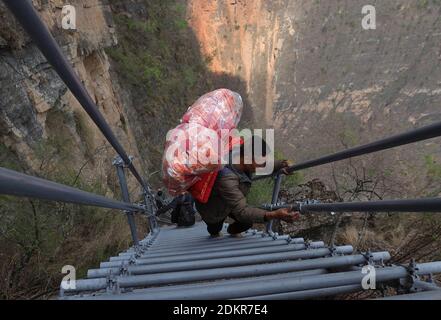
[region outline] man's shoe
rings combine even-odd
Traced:
[[[239,233],[235,234],[230,234],[231,237],[236,238],[243,238],[243,233]]]
[[[210,237],[213,238],[221,238],[223,236],[222,232],[220,232],[216,234],[211,234]]]

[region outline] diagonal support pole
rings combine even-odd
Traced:
[[[149,224],[150,231],[152,234],[157,232],[159,227],[158,224],[156,215],[157,209],[157,207],[155,203],[155,200],[151,194],[144,191],[144,203],[145,201],[146,212]]]
[[[275,179],[272,197],[272,202],[271,200],[272,205],[276,205],[278,202],[281,186],[283,175],[279,173],[276,177]],[[273,220],[272,220],[267,223],[266,228],[267,233],[271,236],[273,235]]]
[[[127,164],[125,164],[123,160],[119,155],[114,159],[113,164],[116,168],[120,186],[123,200],[125,202],[130,203],[130,197],[128,189],[127,182],[124,170]],[[133,242],[135,246],[139,246],[139,241],[137,236],[136,223],[134,217],[133,211],[125,211],[130,229]]]

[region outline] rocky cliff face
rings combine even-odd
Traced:
[[[71,0],[33,0],[34,5],[56,39],[128,154],[135,156],[135,163],[142,173],[154,186],[159,185],[162,153],[167,131],[178,124],[186,109],[201,95],[216,88],[228,86],[241,93],[246,104],[244,120],[252,119],[243,80],[228,74],[214,74],[207,70],[204,58],[200,54],[197,39],[185,20],[186,0]],[[119,184],[112,163],[115,153],[39,51],[0,1],[0,166],[42,177],[116,199],[120,198]],[[128,246],[130,242],[130,234],[125,216],[121,212],[21,198],[0,196],[0,279],[0,298],[35,298],[53,294],[59,287],[62,266],[68,264],[76,266],[78,278],[89,268]],[[62,7],[67,4],[73,5],[77,12],[77,31],[61,30]],[[139,187],[132,176],[128,175],[132,201],[138,201]],[[137,216],[139,237],[143,237],[147,231],[145,217]]]
[[[228,72],[244,79],[257,123],[276,127],[277,147],[297,160],[304,160],[412,128],[421,126],[440,120],[441,84],[440,68],[441,51],[439,43],[441,24],[439,17],[441,7],[438,2],[405,0],[391,1],[374,1],[377,15],[377,29],[367,31],[362,28],[362,8],[367,2],[360,0],[293,1],[289,0],[265,1],[253,0],[217,1],[191,0],[189,6],[189,21],[199,40],[204,54],[210,58],[212,70],[216,72]],[[386,153],[391,162],[382,164],[383,168],[392,167],[412,173],[414,166],[402,163],[411,160],[420,170],[425,156],[439,153],[439,145],[435,140]],[[414,176],[426,178],[423,172],[414,172]],[[366,158],[368,162],[375,162],[374,158]]]
[[[39,51],[17,24],[4,5],[0,5],[0,15],[2,23],[0,29],[0,143],[2,148],[17,155],[21,163],[27,170],[42,175],[42,162],[49,161],[49,148],[56,149],[57,159],[51,164],[56,167],[64,166],[76,171],[82,170],[82,177],[91,182],[99,180],[105,181],[111,170],[111,160],[115,154],[96,127],[90,120],[79,104],[62,82]],[[97,0],[92,1],[77,0],[68,2],[77,9],[77,31],[68,31],[61,29],[62,9],[65,1],[33,1],[44,21],[55,37],[108,122],[129,153],[139,157],[136,142],[129,123],[124,121],[127,117],[128,109],[122,100],[118,82],[109,73],[110,64],[105,49],[117,45],[115,27],[109,5]],[[95,166],[85,165],[86,161],[92,162]]]
[[[202,51],[210,63],[210,69],[216,73],[227,73],[241,78],[245,81],[255,117],[254,121],[261,124],[272,122],[274,101],[277,73],[276,65],[278,53],[286,36],[283,24],[285,23],[282,13],[286,8],[287,1],[208,1],[190,0],[188,6],[188,13],[190,25],[194,31],[200,43]],[[294,31],[288,28],[292,35]]]

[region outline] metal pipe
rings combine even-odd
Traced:
[[[325,212],[329,211],[336,212],[352,212],[356,211],[371,212],[379,212],[383,211],[387,212],[391,212],[395,211],[400,212],[441,212],[441,198],[434,198],[430,199],[402,200],[390,200],[367,202],[343,203],[321,204],[308,204],[302,207],[302,211],[318,211]]]
[[[273,241],[259,242],[248,244],[241,246],[230,248],[232,247],[222,247],[216,248],[198,249],[185,251],[179,250],[179,252],[174,252],[152,253],[147,250],[143,256],[148,257],[154,258],[163,257],[172,257],[190,254],[201,253],[206,253],[227,251],[227,250],[231,251],[247,249],[269,247],[273,246],[286,245],[287,247],[288,243],[284,240],[277,240]],[[133,253],[112,257],[108,260],[113,261],[130,260],[134,255],[134,251]],[[292,241],[291,244],[301,244],[305,242],[301,239],[303,241]]]
[[[441,136],[441,122],[439,122],[431,125],[425,126],[418,129],[412,130],[376,141],[371,143],[341,151],[336,153],[295,165],[287,169],[288,172],[293,172],[302,170],[347,159],[359,156],[381,151],[421,141],[430,139]],[[255,178],[258,180],[271,177],[272,176],[261,176]]]
[[[202,242],[205,244],[211,244],[234,243],[238,243],[253,242],[249,240],[265,239],[270,240],[274,240],[274,238],[265,236],[259,233],[253,234],[250,233],[241,238],[226,237],[213,239],[209,237],[205,236],[196,238],[191,238],[194,240],[188,241],[184,238],[178,239],[172,238],[169,236],[164,236],[162,233],[161,236],[157,238],[159,243],[155,243],[155,247],[159,248],[160,247],[166,248],[167,247],[174,248],[182,242],[187,246]],[[285,236],[279,236],[275,239],[280,240],[287,240],[292,238],[287,235]],[[133,251],[130,247],[126,252]],[[168,239],[167,242],[163,240]]]
[[[202,236],[204,231],[206,231],[206,225],[205,223],[201,221],[190,227],[178,227],[174,225],[172,226],[164,226],[164,227],[160,229],[163,231],[163,235],[167,237],[170,236],[176,237],[183,236],[185,237],[189,235],[194,236]],[[222,230],[226,230],[227,226],[229,225],[225,223],[222,228]],[[254,229],[251,229],[246,232],[250,234],[253,230],[258,231]]]
[[[172,287],[186,288],[190,288],[196,290],[203,288],[207,289],[213,284],[228,284],[233,282],[236,284],[242,284],[253,283],[257,281],[264,284],[266,281],[270,281],[278,279],[286,279],[296,277],[303,277],[319,275],[328,274],[328,270],[321,268],[320,269],[308,270],[304,271],[290,272],[282,274],[273,274],[265,276],[253,277],[248,278],[228,279],[224,279],[213,282],[214,281],[204,282],[183,284],[176,286],[165,286],[155,287],[143,289],[137,289],[133,290],[141,292],[146,291],[159,292],[168,291]]]
[[[320,268],[321,269],[306,270],[298,271],[294,270],[288,273],[275,275],[274,272],[260,272],[254,274],[248,270],[236,271],[230,275],[226,275],[226,273],[222,272],[223,276],[219,275],[219,273],[222,269],[203,270],[203,274],[197,271],[180,272],[181,274],[171,272],[160,275],[159,274],[134,276],[130,277],[121,277],[117,280],[121,288],[137,288],[145,286],[177,285],[180,284],[191,283],[195,281],[222,280],[229,279],[229,280],[238,278],[239,283],[243,284],[255,281],[270,280],[264,276],[268,276],[272,279],[280,279],[290,277],[302,277],[323,274],[327,273],[326,269]],[[259,277],[256,280],[255,276]],[[249,278],[251,276],[254,278]]]
[[[0,167],[0,194],[23,197],[27,197],[69,203],[105,208],[122,210],[143,211],[144,207],[134,204],[121,202],[75,188],[64,185],[43,179],[31,176],[11,170]]]
[[[172,246],[168,247],[161,247],[160,245],[156,245],[149,247],[149,252],[163,252],[172,251],[176,252],[178,250],[190,250],[210,248],[214,249],[215,248],[225,247],[230,246],[231,248],[253,243],[260,242],[270,242],[277,241],[270,237],[254,237],[256,238],[242,239],[235,239],[232,241],[225,241],[219,240],[216,242],[211,242],[213,243],[203,241],[189,245],[185,245],[179,246],[177,245],[174,249]],[[281,238],[286,240],[287,238]]]
[[[213,245],[201,243],[186,247],[177,247],[176,249],[170,248],[159,249],[155,245],[143,249],[143,254],[150,257],[169,256],[174,256],[177,254],[188,254],[208,252],[214,252],[228,250],[238,250],[248,248],[259,248],[284,244],[303,244],[305,243],[302,238],[297,239],[293,239],[293,241],[288,241],[288,239],[275,240],[271,238],[264,238],[258,237],[251,241],[243,241],[224,243],[220,242]],[[131,255],[134,251],[122,253],[117,257],[126,257]]]
[[[144,200],[144,204],[146,208],[145,212],[148,219],[149,227],[150,230],[153,231],[157,230],[159,226],[158,223],[156,215],[157,207],[155,203],[155,200],[152,194],[145,191],[143,192]]]
[[[327,248],[323,248],[321,249],[312,249],[300,251],[289,251],[280,253],[276,253],[264,255],[255,255],[239,257],[235,258],[235,259],[223,258],[207,260],[199,260],[171,263],[157,264],[149,266],[139,265],[127,266],[127,273],[133,275],[148,274],[170,272],[190,270],[197,270],[248,265],[253,264],[277,262],[301,259],[310,259],[327,256],[333,252]],[[105,269],[94,269],[88,270],[87,278],[100,278],[112,274],[116,275],[121,273],[121,268],[107,268]],[[350,254],[354,251],[352,246],[343,246],[341,247],[336,247],[335,252],[342,254]]]
[[[206,228],[202,227],[199,227],[195,230],[191,231],[191,227],[190,230],[183,232],[178,232],[178,230],[171,231],[167,231],[164,235],[164,240],[166,243],[176,239],[194,240],[199,239],[209,239],[213,241],[220,239],[231,239],[226,236],[219,238],[214,238],[210,236]],[[264,232],[256,230],[253,229],[244,233],[244,237],[260,235]],[[221,231],[227,230],[225,226]]]
[[[160,245],[165,245],[176,244],[176,240],[181,240],[186,242],[193,241],[204,240],[214,242],[221,240],[235,240],[230,237],[225,236],[220,238],[215,238],[211,237],[208,233],[203,230],[198,230],[197,233],[193,233],[181,234],[178,233],[174,234],[173,233],[169,234],[162,234],[161,238],[163,238]],[[262,232],[257,232],[255,233],[248,233],[243,236],[244,238],[253,237],[257,236],[262,234]]]
[[[428,291],[437,290],[441,290],[441,287],[436,284],[437,283],[423,281],[419,280],[412,280],[413,282],[413,287],[417,289],[418,290]]]
[[[376,300],[384,300],[388,301],[388,300],[392,301],[397,300],[395,301],[418,300],[441,300],[441,291],[439,290],[434,290],[430,291],[426,291],[417,293],[402,295],[392,296],[383,298],[375,299]]]
[[[325,274],[327,273],[326,269],[318,269],[314,270],[310,270],[297,272],[292,272],[284,274],[273,274],[256,278],[250,278],[234,279],[235,283],[240,283],[244,284],[258,280],[259,281],[270,281],[275,279],[286,278],[310,276],[314,275]],[[65,291],[65,293],[82,292],[91,292],[101,290],[106,288],[107,282],[106,277],[97,279],[77,280],[76,287],[75,289],[69,289]],[[191,288],[195,288],[196,290],[200,288],[208,288],[212,282],[208,283],[188,284],[187,283],[186,287]],[[163,287],[156,287],[149,289],[136,289],[133,291],[136,295],[136,291],[141,292],[145,290],[154,290],[155,292],[159,292],[164,290],[168,290],[168,286]],[[222,280],[215,283],[227,283],[232,280]],[[129,294],[122,294],[120,295],[116,295],[113,297],[123,297]],[[105,286],[104,281],[106,284]]]
[[[86,299],[128,299],[163,300],[167,299],[171,300],[212,299],[239,299],[243,298],[269,296],[281,294],[294,294],[298,291],[302,296],[298,298],[311,298],[303,296],[303,292],[315,290],[326,289],[350,286],[361,286],[362,280],[366,275],[359,270],[357,271],[318,275],[313,273],[311,276],[294,277],[289,274],[279,274],[248,279],[228,280],[198,284],[171,286],[153,288],[136,290],[132,293],[128,293],[120,295],[107,295],[86,297]],[[407,276],[409,271],[406,267],[388,267],[376,269],[376,282],[381,283],[399,279]],[[421,264],[417,266],[418,275],[423,275],[441,273],[441,262],[435,262],[433,263]],[[439,291],[431,291],[438,293]],[[85,286],[90,285],[86,283]]]
[[[241,247],[239,248],[235,247],[232,249],[226,247],[216,251],[210,250],[187,252],[188,253],[181,252],[164,255],[151,255],[148,253],[139,257],[132,256],[124,257],[124,260],[116,260],[112,259],[108,262],[102,262],[100,265],[101,268],[113,268],[120,267],[122,263],[128,263],[129,260],[134,258],[136,263],[140,265],[149,264],[151,262],[156,264],[160,260],[164,259],[177,261],[178,260],[182,261],[191,260],[187,257],[205,257],[204,260],[208,257],[215,258],[225,257],[244,256],[268,253],[273,253],[289,251],[297,251],[304,250],[307,246],[304,244],[297,244],[294,243],[290,244],[285,244],[274,247],[265,247],[245,248]],[[313,249],[322,248],[326,245],[321,241],[316,242],[312,242],[308,244],[308,248]],[[196,259],[201,261],[202,259]]]
[[[120,254],[119,256],[111,257],[110,261],[126,260],[133,256],[135,253],[139,253],[143,256],[150,257],[159,257],[174,256],[188,254],[192,254],[212,252],[217,252],[229,250],[233,251],[237,250],[268,247],[272,246],[285,245],[290,244],[285,240],[278,240],[274,241],[257,241],[252,243],[236,246],[224,245],[226,246],[217,246],[213,248],[196,247],[194,248],[174,251],[170,249],[162,251],[161,250],[155,251],[150,251],[149,248],[142,248],[136,252],[132,251]],[[302,244],[305,242],[291,242],[291,244]]]
[[[154,245],[148,248],[144,248],[149,255],[166,255],[175,254],[177,251],[182,252],[201,252],[202,250],[209,251],[228,248],[232,249],[253,248],[270,245],[274,245],[274,243],[284,243],[288,244],[288,237],[283,237],[279,240],[275,240],[268,237],[264,238],[258,237],[253,239],[253,241],[238,240],[230,242],[226,242],[220,241],[214,245],[210,245],[209,242],[206,246],[204,242],[195,244],[191,246],[180,247],[174,248],[162,248],[160,249]],[[297,241],[292,241],[289,243],[297,244],[301,244],[305,241],[295,240]],[[128,255],[132,254],[135,251],[130,251],[121,254],[121,256]]]
[[[209,237],[209,235],[205,228],[203,226],[199,226],[199,222],[198,225],[194,225],[193,227],[182,227],[169,230],[167,230],[163,233],[164,239],[164,241],[170,241],[170,238],[191,239],[205,238]]]
[[[140,241],[140,245],[146,245],[148,243],[153,243],[158,237],[160,233],[160,229],[156,229],[149,232],[148,236]],[[133,248],[132,246],[131,248]]]
[[[262,254],[282,252],[289,251],[289,250],[296,251],[305,250],[307,245],[301,244],[295,244],[293,245],[281,245],[274,247],[247,249],[236,250],[232,251],[227,250],[219,252],[197,253],[193,254],[165,257],[151,258],[148,254],[136,259],[134,265],[149,265],[165,263],[179,262],[186,261],[203,260],[219,258],[229,258]],[[100,264],[100,268],[112,268],[121,266],[126,262],[122,261],[113,261],[109,262],[104,262]],[[318,242],[314,243],[311,243],[310,248],[322,248],[325,246],[324,242]]]
[[[124,163],[121,157],[117,156],[113,163],[116,168],[120,186],[122,197],[124,202],[129,203],[131,202],[126,179],[124,171]],[[139,245],[137,234],[136,223],[134,217],[133,212],[129,211],[126,211],[127,218],[131,233],[133,243],[137,246]]]
[[[210,239],[208,235],[209,234],[205,235],[194,236],[180,237],[173,237],[173,238],[169,235],[165,235],[161,236],[161,240],[160,244],[161,246],[165,246],[168,245],[168,246],[172,245],[172,243],[176,244],[176,241],[193,241],[208,240]]]
[[[161,230],[167,234],[168,233],[183,233],[187,234],[189,232],[187,231],[195,232],[203,230],[205,225],[203,222],[198,222],[193,226],[189,228],[183,228],[175,226],[176,225],[171,226],[167,226],[162,228]],[[224,223],[223,227],[225,228],[228,224]]]
[[[278,203],[279,196],[282,180],[283,176],[282,174],[278,174],[275,179],[274,184],[274,186],[272,196],[272,204],[275,205]],[[273,232],[273,220],[272,220],[268,222],[266,226],[267,233],[272,234]]]
[[[279,205],[272,206],[272,210],[276,210],[280,208],[286,208],[304,213],[311,212],[441,212],[441,198],[428,198],[426,199],[396,200],[371,201],[365,202],[339,203],[327,203],[307,204]]]
[[[243,298],[237,299],[240,300],[296,300],[301,300],[316,299],[335,296],[344,294],[355,293],[363,290],[362,285],[350,285],[348,286],[334,287],[317,289],[313,290],[299,291],[283,293],[267,295],[250,297]]]
[[[279,241],[267,242],[269,241],[261,242],[257,242],[243,245],[239,246],[221,246],[213,248],[209,248],[205,249],[203,247],[185,250],[179,250],[179,252],[168,250],[163,252],[161,251],[149,251],[149,249],[141,249],[141,255],[151,257],[164,257],[180,255],[189,254],[201,253],[214,252],[218,252],[228,250],[239,250],[247,248],[261,248],[265,247],[281,245],[285,244],[288,245],[288,242],[281,240],[283,241]],[[111,261],[126,260],[135,255],[135,251],[127,253],[123,253],[118,256],[112,257],[108,260]],[[293,244],[301,244],[304,242],[290,242]]]
[[[117,278],[117,282],[120,288],[130,288],[148,286],[155,286],[166,285],[223,279],[227,279],[262,276],[274,274],[280,274],[280,277],[284,277],[282,274],[286,273],[320,269],[330,269],[341,268],[366,263],[366,258],[362,255],[348,256],[332,257],[308,260],[266,264],[251,265],[235,267],[200,270],[192,270],[177,272],[170,272],[161,274],[157,274],[130,276],[124,276]],[[390,259],[390,254],[386,251],[372,254],[372,261],[385,261]]]
[[[158,248],[166,248],[187,247],[192,246],[195,244],[201,243],[210,245],[224,243],[240,243],[249,242],[253,240],[263,238],[261,234],[255,234],[257,235],[250,234],[245,236],[241,238],[228,237],[216,238],[212,238],[208,235],[196,238],[174,238],[168,237],[169,240],[166,243],[161,241],[154,247]],[[264,238],[269,238],[268,236]],[[284,238],[288,238],[287,236]]]
[[[138,248],[142,248],[144,246],[148,243],[154,243],[159,233],[159,229],[154,230],[150,231],[146,238],[143,239],[139,241],[139,245]],[[133,248],[133,253],[135,253],[134,247],[130,247]]]
[[[267,281],[264,285],[255,278],[251,282],[243,283],[231,281],[219,283],[221,284],[211,283],[206,286],[192,286],[186,287],[185,285],[168,287],[160,290],[150,289],[143,290],[144,298],[151,300],[196,300],[231,299],[267,295],[297,291],[301,291],[361,284],[363,279],[366,275],[359,271],[351,271],[331,274],[318,275],[306,277],[275,279],[271,281]],[[406,267],[396,266],[397,267],[376,268],[376,283],[382,283],[398,279],[408,276],[408,271]],[[423,275],[441,273],[441,262],[432,262],[434,263],[417,264],[418,275]],[[432,293],[441,294],[437,291],[432,291]]]

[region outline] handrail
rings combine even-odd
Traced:
[[[79,204],[114,209],[132,211],[145,211],[144,207],[139,205],[114,200],[75,188],[40,178],[35,177],[0,167],[0,194],[22,197],[28,197],[61,202]]]
[[[291,173],[305,169],[314,167],[347,159],[401,146],[416,142],[430,139],[441,136],[441,122],[437,123],[382,139],[371,143],[359,146],[345,150],[316,159],[304,162],[285,169],[288,173]],[[282,176],[282,172],[276,172],[275,174],[263,176],[257,176],[252,179],[255,181],[262,180],[268,178],[275,178],[273,190],[272,203],[273,205],[278,202],[279,195]],[[267,232],[272,234],[273,222],[271,221],[266,225]],[[325,207],[324,205],[319,206],[317,204],[314,208]],[[407,212],[416,212],[411,210],[404,210]],[[438,207],[438,211],[441,211],[441,207]],[[322,210],[326,212],[331,210]],[[382,211],[377,208],[377,211]]]
[[[121,157],[126,165],[147,193],[151,191],[148,185],[140,175],[134,166],[131,160],[107,123],[105,119],[92,99],[79,78],[66,58],[58,44],[41,19],[33,6],[31,1],[3,0],[6,5],[14,15],[38,47],[60,77],[73,94],[84,109],[103,134],[107,140]]]
[[[441,198],[427,198],[425,199],[391,200],[359,202],[333,203],[304,203],[289,204],[263,205],[262,208],[271,211],[283,208],[298,211],[302,213],[315,212],[382,212],[380,211],[389,212],[437,212],[441,213]]]
[[[367,144],[355,147],[332,154],[316,159],[308,161],[290,167],[286,170],[291,173],[305,169],[343,160],[380,151],[389,149],[421,141],[430,139],[441,136],[441,122],[426,126],[389,137]],[[253,180],[259,180],[272,177],[272,175],[267,176],[256,176]]]

